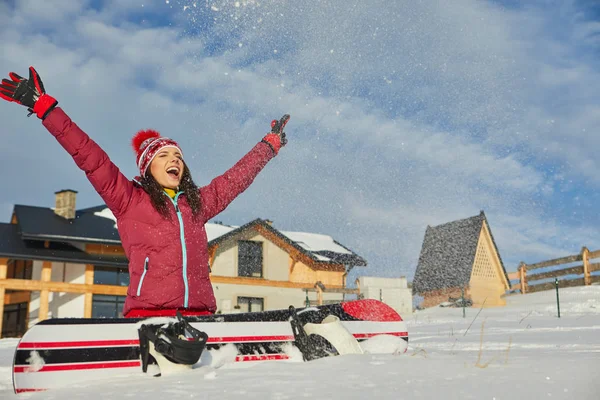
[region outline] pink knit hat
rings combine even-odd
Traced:
[[[136,162],[140,172],[140,176],[144,177],[147,170],[150,164],[158,152],[165,147],[172,147],[178,149],[183,156],[183,153],[177,142],[169,138],[161,136],[159,132],[150,129],[148,130],[141,130],[132,138],[132,146],[136,155]]]

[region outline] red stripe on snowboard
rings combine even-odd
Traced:
[[[98,340],[96,341],[81,341],[59,342],[29,342],[19,343],[18,348],[19,349],[63,348],[82,347],[104,347],[127,346],[139,346],[139,340]]]
[[[18,349],[38,349],[61,348],[94,347],[106,347],[129,346],[139,346],[139,340],[99,340],[97,341],[82,341],[60,342],[23,342],[18,344]],[[293,341],[295,337],[288,335],[281,335],[277,336],[254,336],[232,337],[212,337],[208,339],[208,343],[230,343],[253,342],[284,342]]]
[[[286,360],[290,358],[288,355],[284,354],[264,354],[262,355],[242,355],[236,356],[236,362],[257,361],[261,361],[282,360]]]
[[[17,373],[46,372],[61,371],[84,370],[96,369],[119,368],[141,367],[141,361],[135,360],[136,361],[116,362],[82,363],[74,364],[50,365],[44,365],[40,370],[30,367],[32,366],[14,366],[14,372]]]
[[[15,393],[20,394],[18,393],[35,392],[39,392],[46,391],[47,389],[29,388],[20,388],[22,389],[17,389],[16,388]]]
[[[387,332],[383,333],[372,333],[356,334],[352,335],[357,339],[365,339],[381,335],[388,335],[402,337],[407,337],[409,333],[405,332]]]
[[[214,343],[237,342],[252,342],[250,341],[259,342],[267,342],[290,341],[294,341],[294,336],[288,335],[282,335],[280,336],[254,336],[232,337],[209,337],[208,343]]]

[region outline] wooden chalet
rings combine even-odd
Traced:
[[[413,294],[423,296],[422,307],[432,307],[453,298],[460,298],[463,293],[466,299],[471,299],[475,307],[505,306],[504,294],[510,287],[509,280],[485,214],[482,210],[479,215],[469,218],[455,221],[432,227],[427,227],[413,283]]]
[[[43,319],[55,317],[120,317],[129,282],[128,265],[112,213],[103,205],[76,211],[75,205],[77,191],[63,190],[56,193],[56,203],[54,208],[15,205],[10,223],[0,223],[0,317],[1,337],[17,337],[23,334],[29,326]],[[275,229],[269,220],[256,219],[239,227],[215,223],[206,223],[208,237],[212,281],[219,313],[255,311],[305,305],[307,301],[313,304],[342,300],[345,294],[358,292],[345,286],[348,271],[356,266],[367,266],[365,260],[327,235],[298,232],[285,232]]]

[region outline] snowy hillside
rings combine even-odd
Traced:
[[[495,309],[467,309],[464,318],[462,309],[434,307],[403,318],[408,322],[410,342],[407,352],[401,355],[373,354],[337,357],[309,362],[275,362],[242,366],[202,367],[178,376],[155,378],[143,376],[125,378],[109,383],[17,396],[12,393],[11,370],[12,355],[18,340],[10,339],[0,340],[0,398],[64,399],[69,398],[84,398],[88,400],[142,398],[150,400],[189,398],[229,400],[234,399],[368,399],[523,399],[600,399],[600,383],[597,377],[600,366],[600,286],[561,289],[560,295],[561,319],[557,317],[556,296],[554,291],[509,297],[507,307]],[[373,340],[366,345],[373,353],[387,346],[386,340]]]

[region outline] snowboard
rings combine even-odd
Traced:
[[[15,393],[31,392],[112,379],[128,375],[143,376],[138,329],[144,324],[162,324],[176,321],[173,317],[111,319],[99,318],[58,318],[45,320],[34,325],[26,332],[17,345],[13,363],[13,384]],[[364,299],[314,307],[233,314],[220,314],[184,318],[193,327],[206,333],[208,337],[201,361],[215,357],[227,346],[227,354],[233,354],[226,362],[297,361],[298,345],[293,319],[301,325],[308,323],[318,324],[330,315],[338,317],[345,328],[360,342],[378,335],[392,335],[408,341],[407,326],[398,313],[386,304],[376,300]]]

